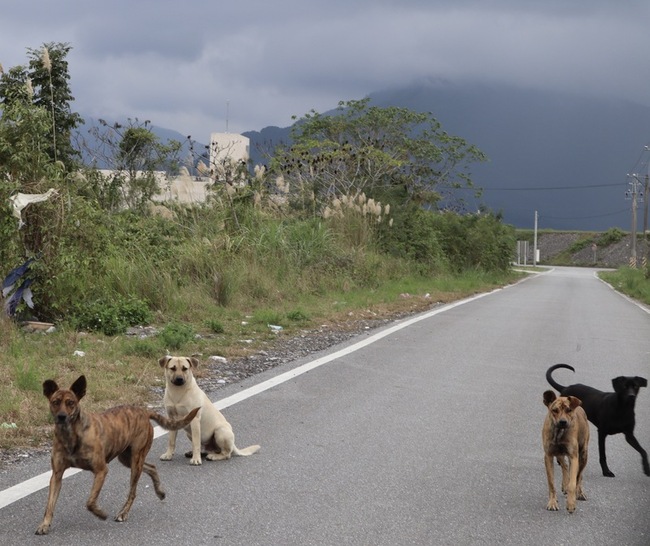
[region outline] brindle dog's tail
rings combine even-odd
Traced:
[[[200,409],[200,406],[190,411],[183,419],[172,419],[152,411],[149,414],[149,418],[155,421],[163,428],[167,430],[178,430],[187,426],[194,418]]]
[[[566,388],[555,381],[552,377],[552,372],[556,369],[563,368],[568,369],[574,372],[576,371],[572,366],[563,363],[559,363],[552,366],[547,370],[546,374],[546,378],[549,384],[554,388],[560,392]]]

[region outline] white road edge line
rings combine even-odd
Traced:
[[[214,403],[215,407],[221,410],[254,396],[338,358],[352,353],[406,327],[457,307],[498,292],[513,285],[506,286],[451,303],[398,323],[345,348],[302,365]],[[48,486],[52,471],[48,471],[11,487],[0,492],[0,509],[5,507]],[[154,439],[168,433],[161,427],[157,425],[154,429]],[[64,479],[82,471],[81,469],[71,468],[64,473]]]

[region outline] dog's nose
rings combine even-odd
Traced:
[[[59,413],[56,417],[56,421],[59,423],[64,423],[66,422],[67,414],[63,413]]]
[[[567,428],[568,424],[568,421],[565,419],[560,419],[558,422],[558,427],[561,428]]]
[[[173,384],[179,386],[184,384],[184,379],[181,377],[177,377],[173,379]]]

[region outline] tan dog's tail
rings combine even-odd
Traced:
[[[149,418],[155,421],[163,428],[167,430],[178,430],[187,426],[194,418],[200,409],[200,406],[190,411],[183,419],[172,419],[152,411],[149,414]]]
[[[239,456],[247,456],[251,455],[255,453],[259,450],[261,446],[259,445],[252,445],[245,448],[241,449],[240,449],[235,446],[234,445],[232,454]]]

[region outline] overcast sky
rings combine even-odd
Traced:
[[[650,105],[650,2],[646,0],[238,0],[227,1],[167,0],[2,0],[0,7],[0,62],[5,69],[28,62],[26,50],[50,42],[68,42],[73,48],[68,57],[74,110],[86,117],[149,119],[156,126],[174,129],[199,141],[208,141],[210,132],[259,130],[270,125],[289,126],[293,115],[301,116],[313,109],[322,113],[336,106],[340,100],[359,99],[370,93],[424,79],[439,78],[455,82],[493,82],[615,96]]]

